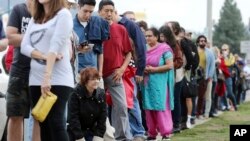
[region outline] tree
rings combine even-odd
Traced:
[[[225,0],[224,5],[221,10],[220,13],[220,18],[218,24],[217,23],[214,27],[215,30],[214,31],[213,41],[216,46],[220,47],[225,43],[229,45],[230,45],[230,50],[234,53],[240,53],[240,41],[245,40],[247,37],[247,32],[242,21],[241,13],[237,6],[236,2],[233,0]]]

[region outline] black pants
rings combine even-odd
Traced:
[[[66,121],[65,112],[66,104],[70,96],[70,94],[72,90],[72,88],[64,86],[52,86],[51,91],[53,93],[58,97],[57,101],[56,101],[51,110],[46,118],[44,122],[40,123],[41,137],[41,141],[69,141],[69,138],[66,129]],[[40,86],[31,86],[30,89],[30,93],[32,109],[34,107],[41,95],[41,90]]]
[[[212,85],[211,98],[212,103],[211,104],[210,115],[211,115],[215,113],[216,113],[217,107],[218,98],[214,95],[216,95],[215,90],[217,83],[218,82],[213,81]]]

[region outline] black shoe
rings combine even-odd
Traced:
[[[238,105],[237,105],[234,107],[235,111],[238,111]]]
[[[0,98],[5,98],[5,93],[4,95],[1,91],[0,93]]]
[[[191,118],[190,122],[193,126],[195,123],[195,118]]]
[[[213,113],[214,114],[210,114],[209,117],[214,118],[218,117],[218,115]]]
[[[162,141],[170,141],[170,137],[168,136],[163,136],[162,139]]]
[[[173,133],[181,133],[181,129],[179,127],[177,128],[173,128]]]
[[[156,139],[156,137],[147,137],[147,139],[145,140],[150,141],[155,141]]]

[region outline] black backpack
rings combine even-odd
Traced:
[[[190,40],[186,38],[183,38],[181,42],[181,46],[184,48],[188,48],[188,51],[192,51],[191,52],[192,55],[188,57],[186,55],[187,63],[188,65],[188,61],[191,66],[192,73],[195,73],[195,71],[199,65],[199,56],[197,46]]]

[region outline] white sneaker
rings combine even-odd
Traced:
[[[189,130],[192,126],[190,120],[187,120],[186,125],[186,126]]]

